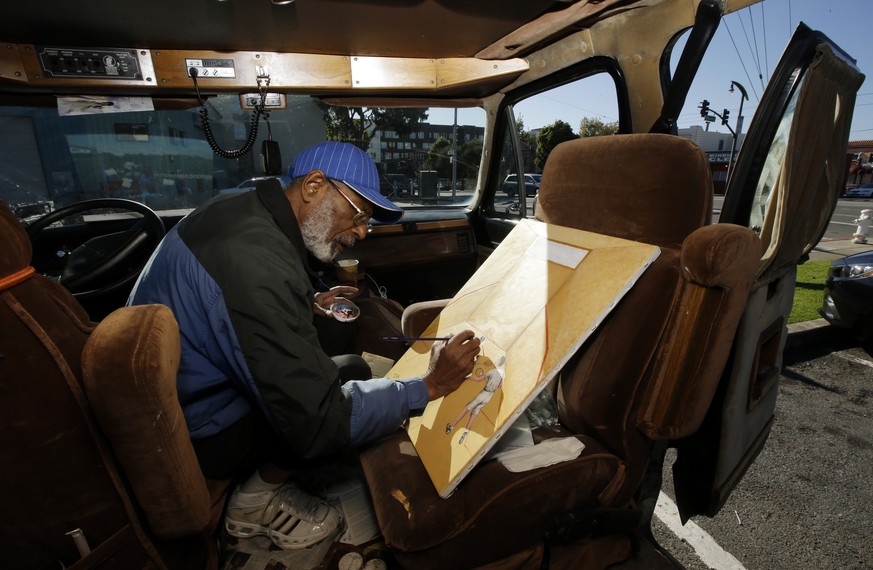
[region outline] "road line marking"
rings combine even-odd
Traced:
[[[722,548],[706,531],[690,520],[683,526],[680,520],[678,509],[670,497],[661,492],[658,499],[655,514],[676,536],[691,546],[703,563],[713,570],[745,570],[744,566],[733,556]]]
[[[847,361],[863,365],[869,367],[873,368],[873,361],[871,361],[858,357],[852,355],[844,354],[838,352],[836,353],[832,353],[836,356]]]

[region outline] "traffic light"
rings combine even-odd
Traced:
[[[722,124],[724,125],[728,125],[729,121],[729,116],[730,112],[728,109],[724,109],[722,115]]]
[[[709,101],[704,99],[701,104],[699,108],[700,108],[700,115],[705,118],[708,115],[710,102]]]

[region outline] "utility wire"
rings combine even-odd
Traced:
[[[575,104],[542,94],[540,94],[539,97],[559,103],[591,114],[606,119],[611,122],[615,122],[618,120],[607,115],[590,110]]]
[[[764,86],[763,77],[760,64],[760,57],[754,30],[754,25],[751,16],[751,6],[745,11],[748,13],[752,30],[752,36],[754,40],[754,49],[752,46],[752,42],[751,42],[742,17],[742,12],[737,15],[748,46],[753,58],[758,74],[758,78],[761,83],[762,90]]]
[[[725,19],[724,23],[727,30],[732,43],[745,73],[756,99],[760,99],[756,91],[754,82],[752,81],[742,57],[739,51],[733,36],[730,30],[727,19]]]
[[[763,1],[758,5],[760,6],[763,38],[764,42],[765,68],[769,76],[771,72],[769,65],[769,61],[767,45],[766,29],[766,25],[765,14],[763,6]]]

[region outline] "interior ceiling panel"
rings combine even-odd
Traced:
[[[567,2],[552,0],[297,0],[289,4],[275,5],[269,0],[169,0],[98,2],[91,0],[43,0],[4,3],[3,16],[0,20],[0,40],[7,42],[72,47],[130,47],[154,49],[207,49],[221,51],[260,51],[417,57],[470,57],[525,23],[556,7],[565,7]],[[94,38],[100,38],[100,45],[93,45]],[[173,26],[165,25],[172,18]]]

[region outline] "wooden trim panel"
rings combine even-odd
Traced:
[[[5,49],[0,49],[0,78],[34,86],[109,90],[122,86],[126,88],[145,88],[150,91],[166,89],[173,91],[193,89],[193,83],[188,74],[187,60],[232,60],[232,77],[199,77],[200,89],[206,92],[249,90],[256,86],[259,72],[270,76],[270,90],[327,90],[335,92],[350,91],[410,90],[437,91],[441,89],[498,80],[506,85],[530,67],[525,59],[487,60],[472,58],[410,58],[241,51],[229,52],[198,50],[135,49],[141,60],[145,76],[140,79],[115,79],[80,77],[45,77],[34,45],[5,44]]]
[[[374,237],[357,243],[347,256],[358,258],[365,270],[373,270],[430,264],[476,258],[476,246],[472,229],[467,228],[457,231],[417,232],[400,235],[389,234],[382,237]]]
[[[420,231],[435,231],[446,230],[454,228],[469,228],[471,223],[466,219],[458,219],[454,220],[444,220],[402,223],[379,226],[374,226],[369,235],[373,236],[390,235],[415,232]]]

